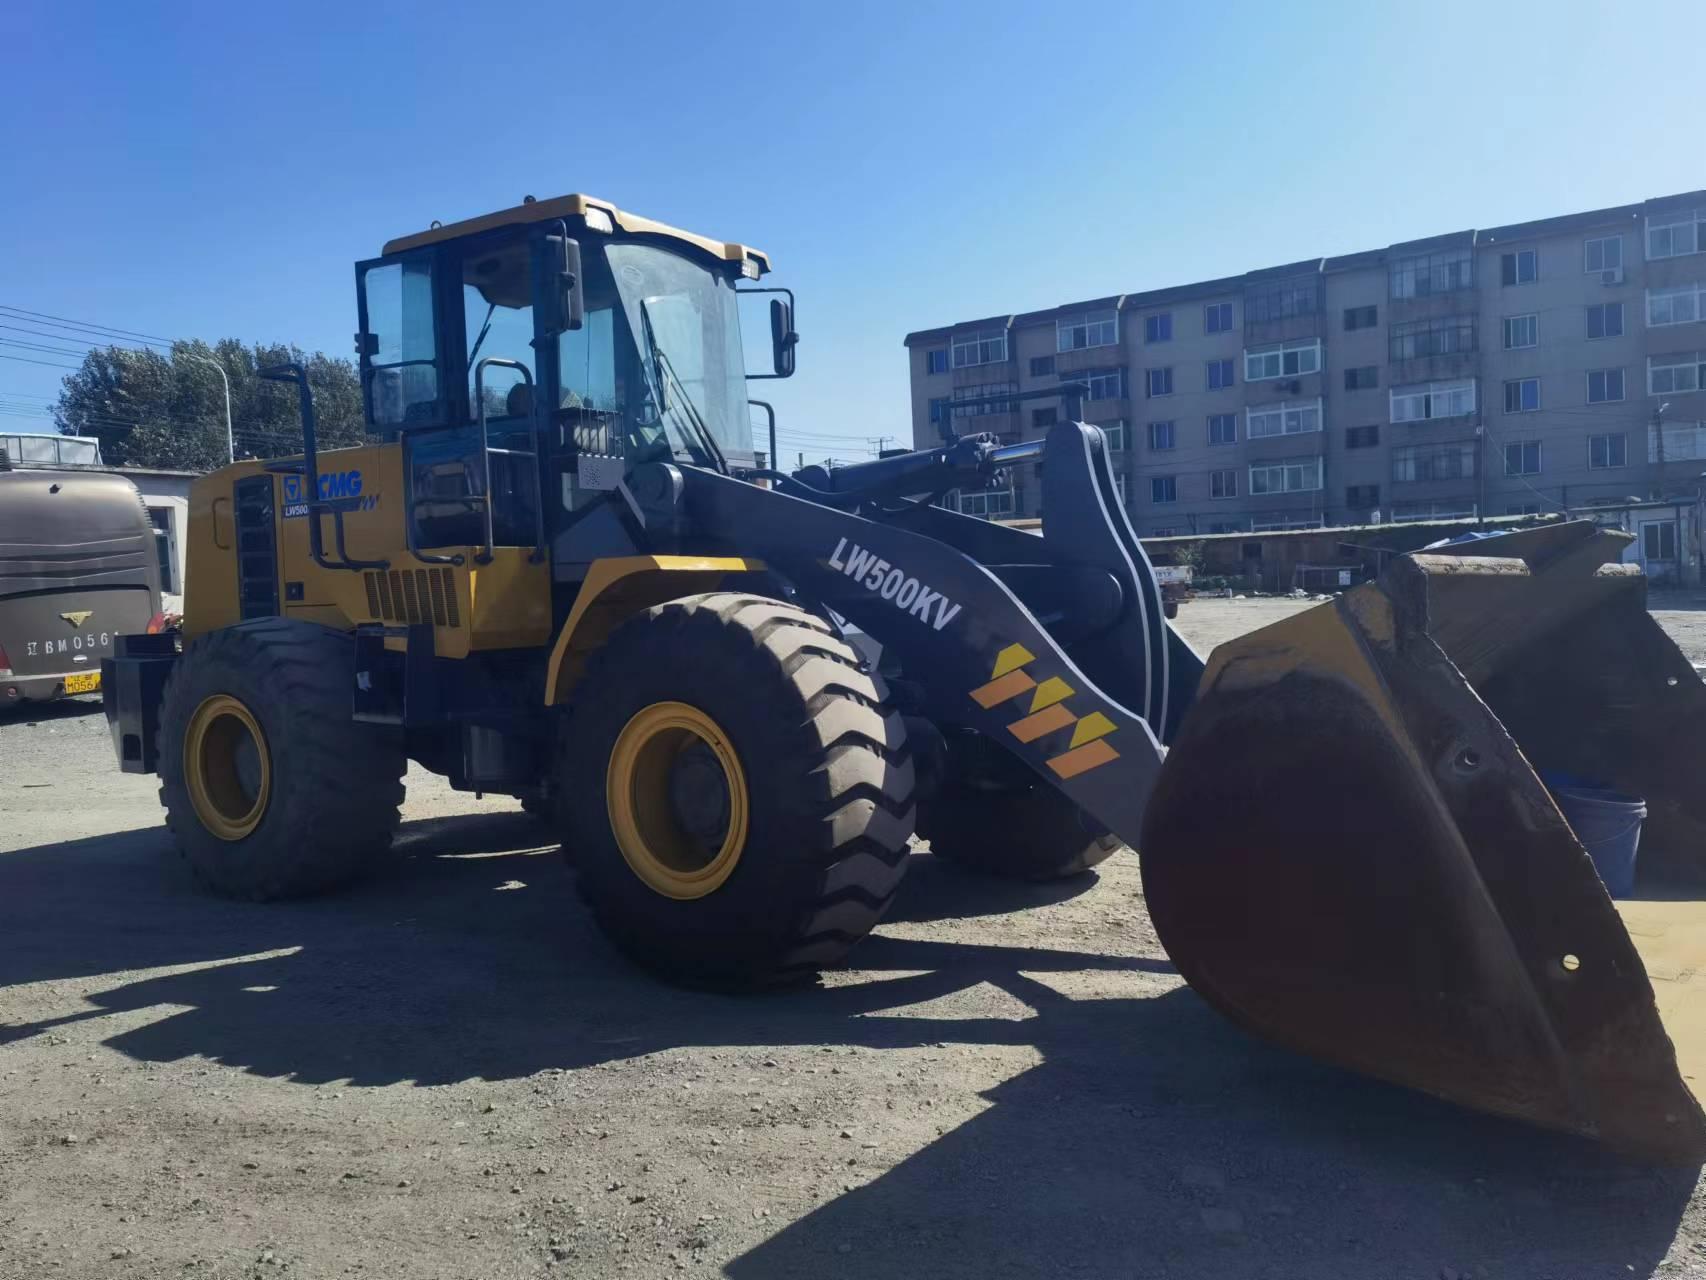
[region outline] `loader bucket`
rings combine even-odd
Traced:
[[[1160,776],[1145,819],[1141,856],[1148,905],[1165,948],[1191,986],[1240,1025],[1291,1048],[1475,1108],[1601,1139],[1632,1154],[1699,1162],[1706,1152],[1706,761],[1706,685],[1645,610],[1645,578],[1618,559],[1629,537],[1579,521],[1396,559],[1377,582],[1216,649]],[[1635,897],[1614,903],[1541,778],[1556,770],[1646,799]]]

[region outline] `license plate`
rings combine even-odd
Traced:
[[[69,675],[65,678],[64,685],[65,693],[72,694],[96,691],[100,688],[101,672],[95,671],[86,673]]]

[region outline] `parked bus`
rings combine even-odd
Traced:
[[[69,465],[37,464],[30,450],[20,450],[28,460],[13,464],[7,439],[0,438],[0,706],[99,691],[102,656],[110,655],[115,636],[162,627],[157,533],[136,487],[125,477]]]

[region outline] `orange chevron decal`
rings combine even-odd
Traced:
[[[1073,725],[1077,719],[1063,704],[1057,703],[1038,712],[1026,716],[1010,725],[1009,730],[1019,741],[1028,743],[1045,734]]]
[[[989,709],[1034,688],[1037,683],[1022,670],[1014,670],[972,691],[971,697],[984,708]]]
[[[1099,767],[1119,757],[1119,753],[1104,740],[1098,740],[1051,758],[1047,762],[1052,770],[1063,779],[1069,779],[1089,770]]]

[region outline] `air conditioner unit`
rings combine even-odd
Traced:
[[[1603,286],[1609,286],[1622,284],[1624,280],[1624,272],[1622,267],[1617,267],[1600,271],[1600,281]]]

